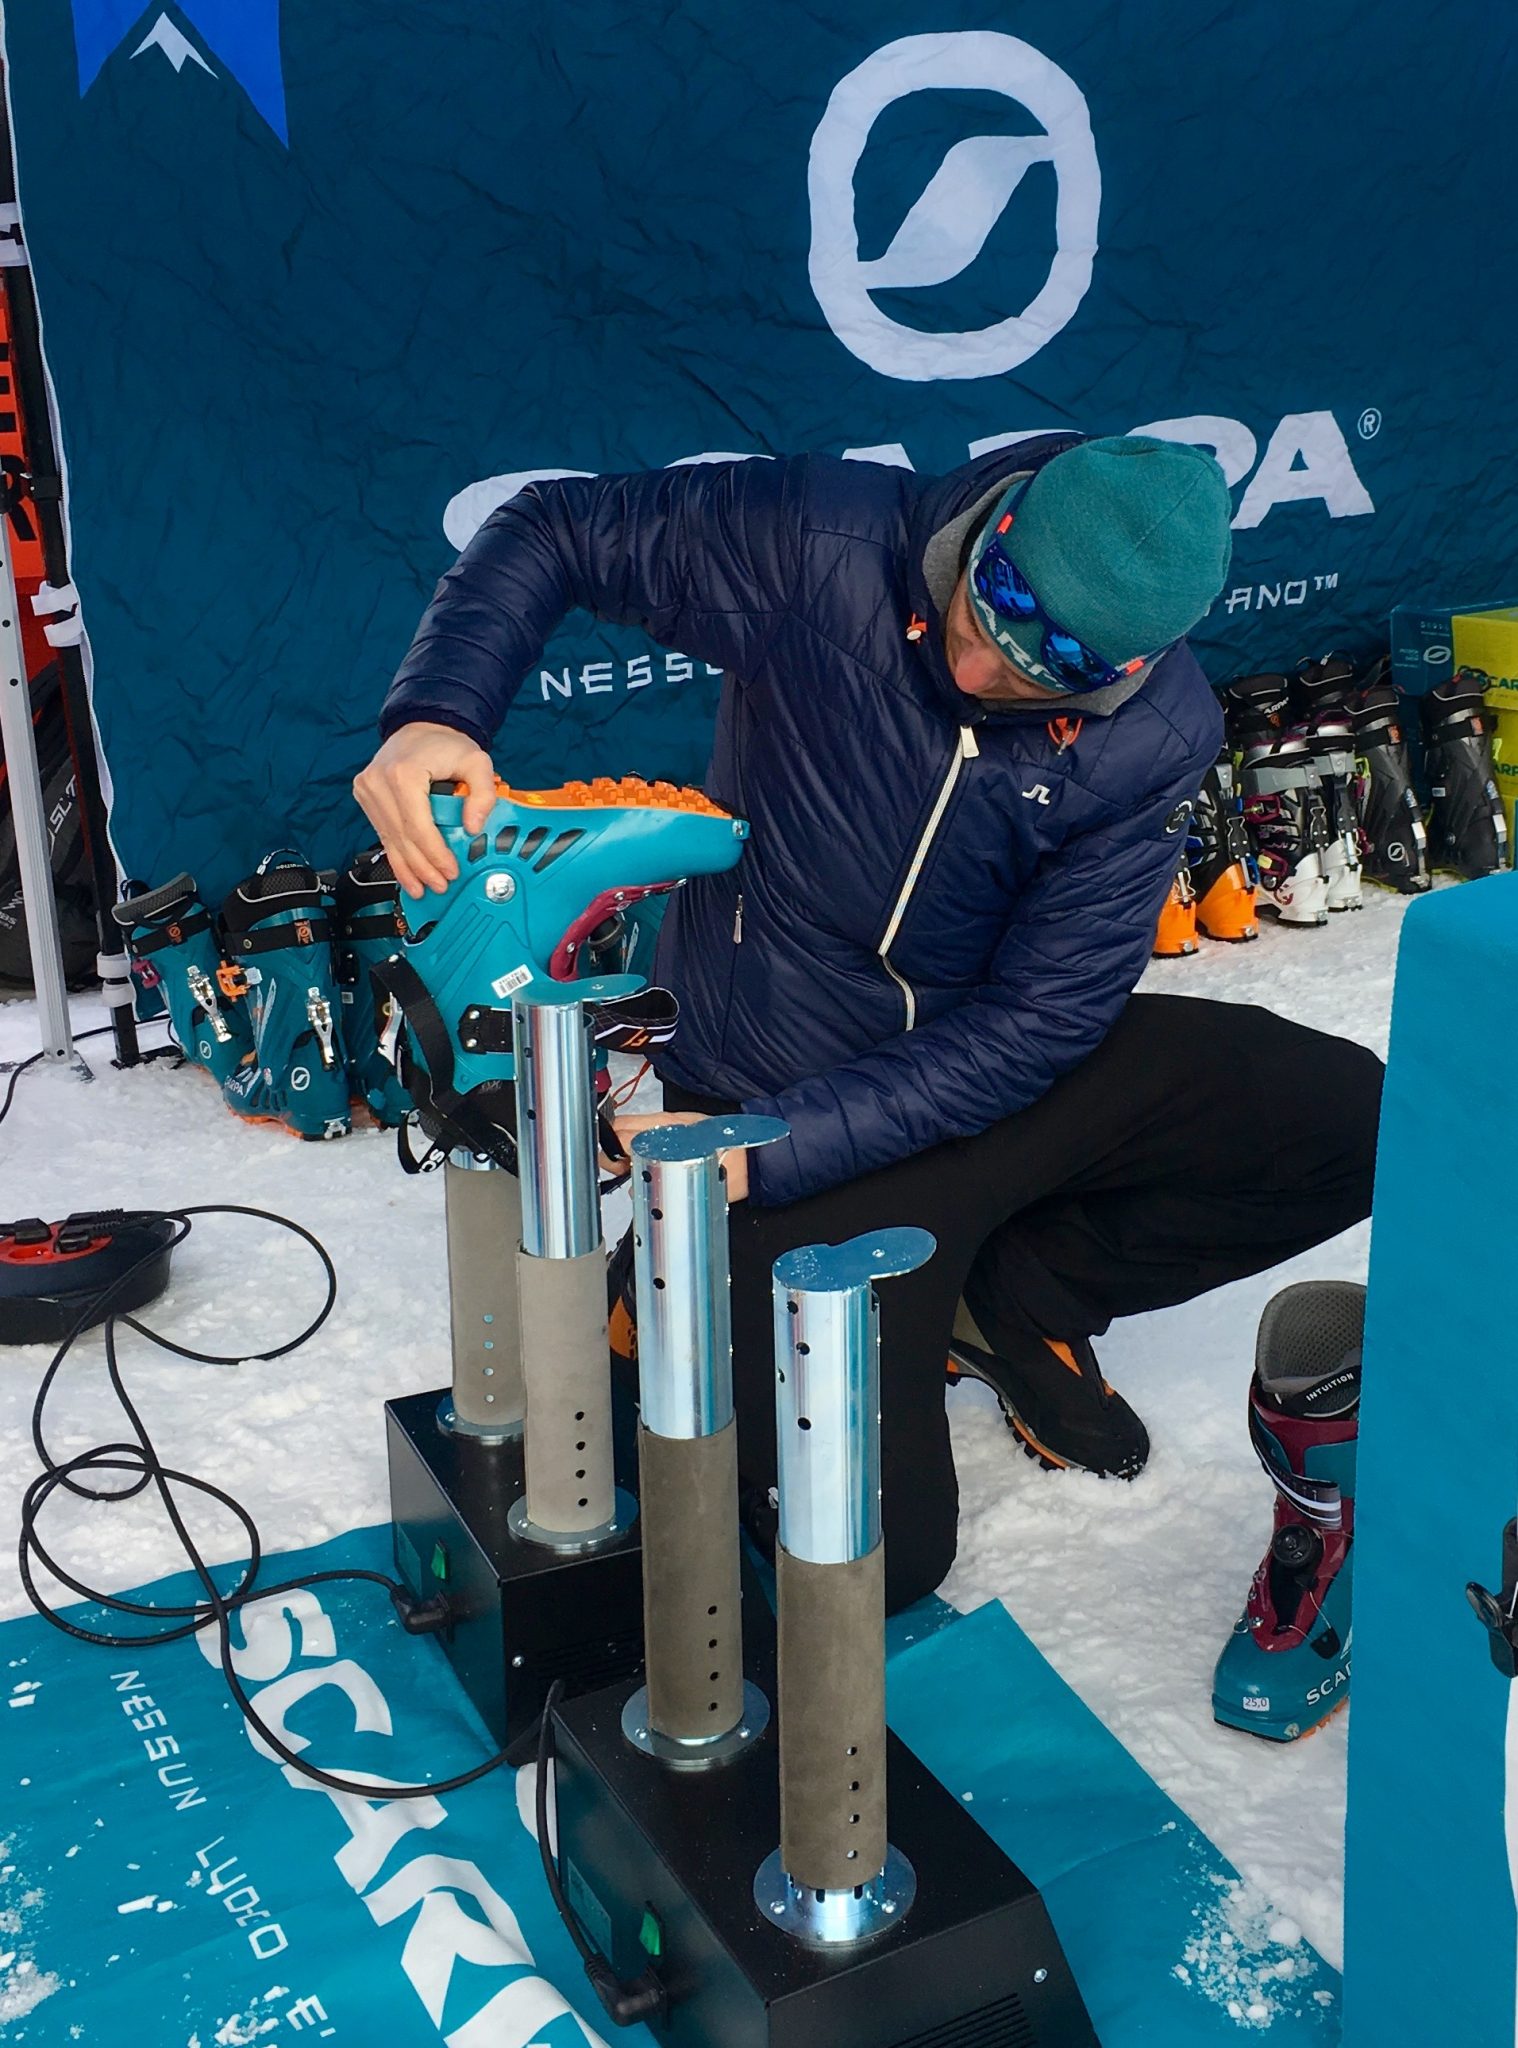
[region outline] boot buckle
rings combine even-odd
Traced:
[[[187,974],[187,984],[193,997],[205,1013],[207,1021],[216,1039],[223,1043],[230,1042],[232,1034],[220,1012],[216,992],[210,976],[202,969],[190,969]]]
[[[307,1014],[317,1037],[323,1066],[331,1071],[337,1065],[332,1017],[330,1005],[317,988],[308,988]]]

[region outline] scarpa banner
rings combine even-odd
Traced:
[[[272,845],[293,837],[324,863],[347,855],[363,835],[347,786],[372,747],[374,711],[438,575],[488,512],[529,478],[814,449],[933,472],[1047,427],[1159,433],[1214,449],[1236,493],[1234,573],[1196,642],[1214,676],[1377,640],[1394,599],[1479,601],[1511,581],[1518,504],[1490,450],[1511,367],[1518,286],[1491,227],[1514,175],[1498,13],[1467,0],[1421,11],[1329,0],[1300,20],[1263,1],[1167,0],[1139,12],[1029,0],[1015,14],[962,1],[693,1],[675,10],[367,0],[11,0],[5,19],[22,202],[68,457],[75,555],[122,857],[150,882],[190,865],[213,896]],[[497,754],[519,786],[597,769],[700,776],[718,679],[680,652],[572,617],[528,674]]]
[[[404,1634],[379,1589],[328,1580],[247,1605],[234,1622],[230,1659],[264,1726],[305,1761],[351,1787],[324,1786],[278,1758],[233,1709],[208,1635],[159,1647],[105,1649],[68,1638],[33,1616],[0,1623],[0,2040],[20,2048],[612,2048],[655,2048],[653,2033],[607,2020],[549,1897],[536,1838],[535,1766],[451,1787],[490,1747],[437,1643]],[[1069,1690],[998,1603],[965,1617],[924,1601],[890,1624],[888,1682],[891,1724],[1039,1887],[1104,2048],[1234,2048],[1242,2031],[1270,2029],[1272,2048],[1329,2048],[1338,2039],[1339,1979],[1256,1887],[1245,1882]],[[392,1570],[391,1530],[377,1527],[266,1563],[269,1583],[322,1572]],[[569,1863],[565,1883],[596,1925],[614,1912],[653,1921],[667,1983],[680,1985],[678,1957],[643,1900],[600,1896]],[[1000,2001],[956,2030],[960,2043],[1031,2039],[1022,2013]],[[201,1593],[187,1572],[136,1592],[143,1605],[184,1607]],[[998,1699],[1007,1710],[972,1720],[943,1712],[945,1698]],[[121,1617],[90,1606],[68,1616],[89,1629],[122,1633]],[[363,1797],[425,1780],[439,1789],[417,1798]]]

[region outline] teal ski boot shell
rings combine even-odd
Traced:
[[[434,1150],[464,1149],[507,1165],[514,1164],[514,1074],[511,999],[535,982],[568,983],[599,973],[591,1000],[599,1045],[637,1052],[671,1035],[674,999],[626,973],[608,975],[596,960],[592,939],[642,897],[668,890],[687,877],[730,869],[740,858],[749,827],[694,790],[632,778],[600,778],[545,791],[519,792],[498,781],[497,798],[480,832],[465,832],[461,794],[433,794],[432,814],[459,870],[446,890],[403,908],[411,927],[395,956],[375,969],[375,980],[396,1006],[391,1030],[399,1029],[397,1068]]]
[[[393,870],[382,848],[376,847],[358,855],[337,880],[335,895],[337,926],[335,952],[342,1007],[342,1026],[351,1083],[379,1124],[390,1129],[402,1123],[412,1104],[386,1051],[392,1001],[374,982],[371,970],[395,955],[406,931]]]
[[[208,908],[201,902],[194,877],[183,873],[153,891],[139,889],[111,910],[113,919],[123,931],[136,982],[145,993],[157,993],[167,1009],[173,1034],[185,1059],[204,1068],[220,1086],[239,1076],[246,1086],[257,1084],[253,1035],[245,1003],[227,992],[221,949]]]
[[[1212,1685],[1215,1720],[1269,1741],[1290,1742],[1322,1725],[1349,1697],[1352,1632],[1351,1608],[1356,1446],[1365,1289],[1348,1282],[1305,1282],[1286,1288],[1268,1304],[1261,1321],[1250,1401],[1250,1431],[1254,1447],[1278,1494],[1271,1544],[1255,1575],[1243,1613],[1217,1664]]]
[[[258,1059],[253,1084],[235,1075],[224,1084],[224,1096],[237,1113],[275,1118],[303,1139],[320,1140],[346,1135],[351,1128],[348,1067],[342,1033],[342,1009],[333,956],[334,876],[320,874],[293,852],[279,850],[265,857],[257,869],[226,898],[219,913],[223,948],[235,984],[245,991]],[[255,1107],[258,1088],[266,1092]]]

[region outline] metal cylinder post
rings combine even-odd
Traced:
[[[594,1052],[591,1021],[582,1002],[538,998],[532,983],[513,1000],[513,1029],[523,1217],[522,1248],[531,1256],[565,1260],[584,1256],[601,1248],[594,1090]]]
[[[520,1184],[516,1175],[481,1155],[459,1149],[449,1154],[444,1173],[453,1384],[439,1411],[444,1428],[485,1441],[501,1441],[521,1434],[525,1409],[516,1272],[522,1231]]]
[[[737,1454],[732,1379],[725,1151],[773,1143],[789,1133],[778,1119],[735,1115],[655,1128],[635,1136],[631,1147],[641,1415],[639,1441],[647,1682],[628,1701],[621,1724],[632,1745],[668,1764],[687,1767],[718,1763],[740,1753],[766,1726],[770,1710],[761,1692],[743,1680],[739,1574]]]
[[[636,1504],[614,1485],[606,1272],[599,1203],[592,1025],[584,1005],[601,984],[537,981],[515,993],[513,1009],[522,1235],[517,1271],[521,1363],[525,1390],[525,1495],[511,1508],[507,1524],[517,1536],[559,1551],[580,1551],[622,1536],[636,1515]]]
[[[927,1231],[905,1228],[871,1232],[840,1246],[805,1246],[784,1255],[773,1268],[780,1531],[777,1550],[781,1844],[755,1877],[755,1900],[765,1917],[810,1946],[846,1945],[884,1933],[908,1911],[916,1886],[910,1866],[888,1842],[885,1773],[884,1549],[881,1531],[878,1307],[872,1282],[922,1266],[937,1247]]]

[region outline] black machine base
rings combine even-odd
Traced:
[[[775,1724],[742,1758],[705,1772],[673,1772],[633,1749],[621,1733],[621,1709],[632,1688],[619,1686],[561,1705],[554,1714],[559,1854],[566,1892],[586,1931],[626,1982],[653,1966],[666,1988],[669,2012],[651,2028],[673,2048],[1099,2048],[1094,2031],[1038,1891],[903,1744],[888,1737],[889,1839],[915,1866],[917,1897],[904,1921],[876,1940],[845,1951],[810,1950],[764,1920],[753,1898],[755,1872],[780,1841]]]
[[[399,1576],[421,1600],[446,1594],[456,1618],[436,1639],[492,1736],[519,1764],[533,1756],[548,1687],[561,1678],[570,1697],[640,1672],[643,1650],[639,1527],[592,1552],[561,1554],[518,1538],[507,1529],[508,1511],[525,1490],[521,1441],[492,1445],[446,1430],[437,1420],[447,1389],[387,1402],[386,1423],[395,1559]]]

